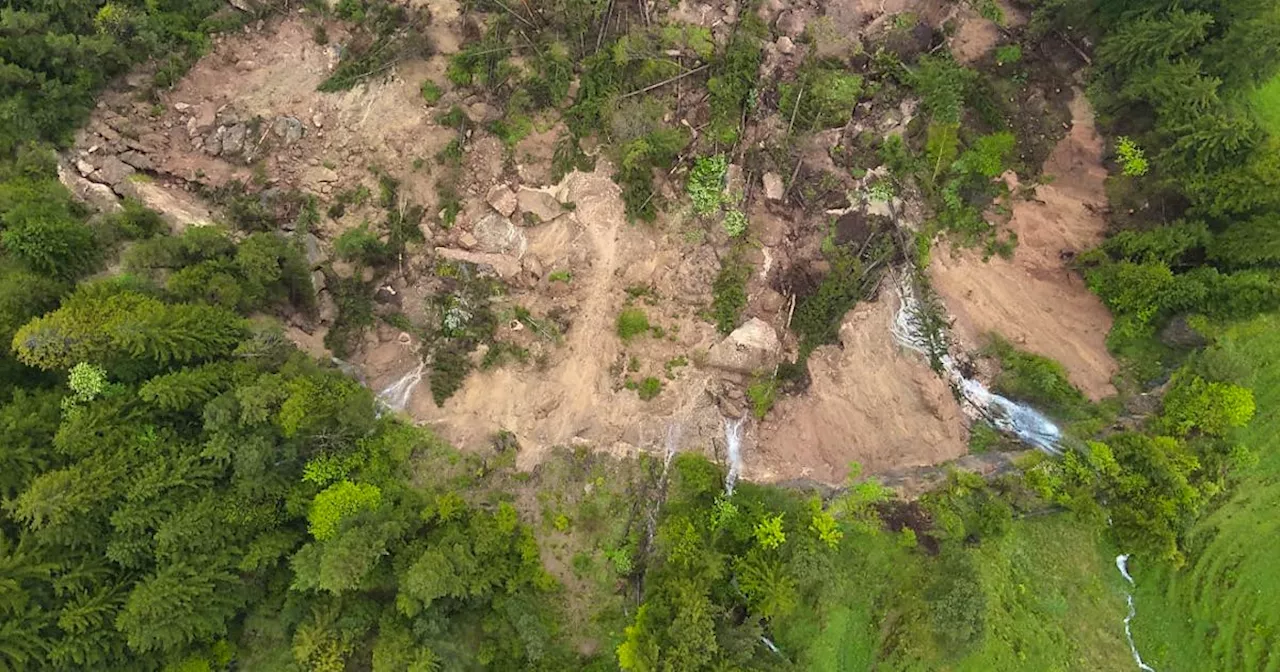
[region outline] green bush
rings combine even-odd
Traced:
[[[696,159],[686,182],[686,191],[691,199],[695,213],[699,215],[708,215],[719,210],[724,199],[725,178],[728,166],[728,159],[723,153]]]
[[[719,332],[725,334],[732,332],[738,325],[742,311],[747,305],[746,285],[752,268],[734,253],[723,258],[721,267],[713,284],[713,299],[711,309],[713,319]]]
[[[657,377],[646,377],[636,385],[636,391],[639,398],[643,401],[647,401],[651,400],[659,395],[662,389],[662,383]]]
[[[742,236],[746,231],[748,227],[748,221],[746,215],[740,210],[736,209],[732,209],[725,212],[724,219],[722,224],[725,231],[731,238],[736,238]]]
[[[643,310],[635,307],[628,307],[620,312],[616,321],[616,331],[619,337],[625,342],[648,332],[651,327],[647,316]]]
[[[434,82],[430,80],[425,80],[420,87],[421,94],[425,102],[429,105],[434,105],[439,102],[444,93],[442,88]]]
[[[763,420],[767,415],[776,401],[778,390],[778,380],[771,377],[755,380],[749,385],[746,391],[747,398],[751,401],[753,414],[757,420]]]
[[[749,108],[754,105],[753,94],[756,90],[758,74],[763,52],[763,40],[768,37],[768,29],[753,12],[748,12],[734,32],[722,58],[713,65],[713,74],[707,82],[707,89],[710,99],[710,119],[706,133],[713,141],[722,145],[731,145],[737,141],[744,108]]]
[[[858,75],[847,72],[840,68],[818,64],[808,64],[800,71],[796,82],[779,84],[779,113],[789,122],[794,118],[796,127],[809,130],[842,126],[848,121],[862,91],[862,78]]]
[[[1055,412],[1071,419],[1078,419],[1088,414],[1090,409],[1089,403],[1082,393],[1070,382],[1062,365],[1051,359],[1019,350],[1006,340],[993,333],[984,354],[995,357],[1001,364],[1001,369],[994,382],[995,390],[1008,397],[1030,403],[1050,412]]]
[[[387,244],[380,240],[377,234],[372,231],[369,225],[366,221],[358,227],[346,231],[338,237],[334,244],[335,253],[339,258],[360,263],[369,266],[379,266],[390,261],[392,257],[391,252]]]

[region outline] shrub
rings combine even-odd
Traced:
[[[922,97],[922,105],[933,123],[959,123],[965,94],[976,79],[977,73],[958,64],[948,56],[938,57],[927,55],[920,58],[915,69],[908,72],[907,83]]]
[[[727,334],[738,326],[741,312],[747,305],[746,284],[752,268],[736,255],[728,255],[723,261],[713,285],[712,317],[720,333]]]
[[[421,86],[421,94],[425,102],[429,105],[436,105],[443,95],[443,89],[434,82],[430,80],[425,80]]]
[[[746,216],[741,210],[733,209],[726,212],[723,221],[723,226],[727,234],[731,237],[735,238],[741,236],[746,232],[748,225],[748,221]]]
[[[795,83],[784,83],[779,86],[779,112],[788,121],[794,118],[796,127],[806,129],[829,128],[844,125],[848,120],[862,91],[862,78],[858,75],[830,67],[815,65],[802,68]]]
[[[649,331],[650,325],[648,318],[644,311],[635,307],[627,307],[619,313],[616,323],[616,330],[619,337],[624,341],[628,341]]]
[[[377,266],[388,262],[391,258],[390,251],[386,243],[382,242],[370,228],[369,224],[365,222],[358,227],[348,230],[338,237],[334,244],[335,253],[339,258],[349,261],[355,261],[370,266]]]
[[[724,196],[723,191],[728,165],[728,158],[723,154],[697,158],[690,172],[686,185],[686,190],[690,197],[696,214],[707,215],[719,210]]]
[[[1018,350],[1007,341],[993,334],[985,353],[996,357],[1001,362],[1001,370],[994,382],[996,390],[1009,397],[1027,402],[1076,418],[1088,413],[1088,402],[1082,393],[1071,384],[1062,365],[1051,359]]]
[[[770,377],[752,382],[746,391],[746,395],[752,404],[753,415],[759,420],[763,420],[776,401],[778,386],[777,378]]]
[[[1012,44],[1002,46],[997,48],[994,53],[997,65],[1002,65],[1018,63],[1022,60],[1022,51],[1019,45]]]
[[[462,347],[440,347],[433,354],[429,385],[433,400],[438,407],[442,407],[445,402],[461,387],[471,369],[471,361]]]
[[[1142,149],[1128,137],[1122,136],[1117,139],[1116,153],[1122,168],[1123,174],[1127,176],[1142,176],[1148,172],[1148,163]]]
[[[662,383],[658,378],[650,376],[645,378],[637,385],[636,390],[639,398],[644,401],[648,401],[658,396],[662,389]]]
[[[1174,385],[1165,397],[1162,422],[1167,430],[1178,436],[1186,436],[1194,431],[1213,436],[1223,436],[1232,428],[1244,427],[1253,416],[1256,408],[1252,390],[1228,383],[1209,382],[1199,376],[1181,373],[1174,380]]]

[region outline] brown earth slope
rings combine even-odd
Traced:
[[[1079,91],[1071,103],[1072,129],[1057,145],[1042,168],[1051,181],[1036,187],[1033,199],[1014,201],[1009,228],[1019,236],[1012,259],[993,258],[985,263],[976,250],[958,250],[943,244],[936,252],[928,270],[934,287],[955,319],[955,334],[968,348],[980,345],[987,333],[997,332],[1024,349],[1056,360],[1066,368],[1070,380],[1094,400],[1116,393],[1111,381],[1119,366],[1104,345],[1113,320],[1108,310],[1068,264],[1073,254],[1097,245],[1104,235],[1106,199],[1104,184],[1106,171],[1101,162],[1103,143],[1094,126],[1092,109]]]

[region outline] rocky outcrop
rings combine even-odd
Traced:
[[[776,363],[780,349],[780,341],[774,328],[759,318],[752,318],[710,349],[708,360],[708,366],[729,372],[750,375],[760,371],[772,369]]]

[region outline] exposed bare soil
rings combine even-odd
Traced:
[[[752,374],[706,364],[722,337],[703,316],[728,238],[722,230],[675,209],[650,227],[629,224],[608,163],[550,185],[552,149],[560,128],[553,119],[538,119],[535,132],[510,149],[480,127],[501,114],[491,101],[450,87],[444,75],[448,55],[462,43],[460,8],[453,0],[417,0],[433,14],[429,30],[438,56],[400,63],[386,75],[339,94],[316,91],[336,64],[346,32],[340,23],[326,22],[330,45],[313,42],[314,17],[296,12],[216,40],[214,50],[154,106],[126,88],[107,95],[67,158],[67,181],[87,197],[133,196],[164,212],[178,229],[221,219],[216,206],[198,197],[199,189],[241,180],[256,190],[297,189],[319,199],[321,213],[344,192],[360,186],[378,192],[373,167],[399,180],[404,198],[425,207],[424,244],[412,248],[404,265],[378,282],[393,291],[395,303],[379,307],[421,323],[437,285],[436,260],[463,260],[502,278],[508,290],[494,308],[509,314],[516,306],[557,325],[562,333],[538,333],[518,320],[500,326],[496,339],[527,348],[531,360],[473,372],[454,397],[437,407],[424,380],[413,392],[406,413],[463,448],[487,446],[498,429],[513,432],[520,444],[518,467],[533,469],[554,445],[586,446],[616,455],[663,448],[671,424],[681,425],[679,448],[721,455],[724,417],[746,412],[743,390]],[[841,483],[855,460],[869,473],[893,474],[958,458],[967,450],[965,420],[947,385],[915,354],[898,350],[888,330],[896,300],[888,292],[846,314],[838,345],[819,347],[810,360],[812,383],[805,393],[781,399],[765,422],[746,431],[747,479]],[[1057,255],[1064,249],[1084,249],[1101,235],[1101,146],[1082,101],[1074,128],[1044,166],[1056,181],[1036,189],[1036,201],[1016,202],[1011,225],[1021,239],[1013,261],[984,263],[972,253],[938,250],[933,270],[935,285],[957,317],[958,335],[970,345],[995,328],[1030,350],[1057,358],[1091,397],[1108,393],[1113,364],[1102,345],[1110,317]],[[759,171],[745,174],[753,246],[745,255],[753,267],[744,317],[758,318],[780,335],[784,351],[796,345],[785,329],[794,287],[778,280],[785,272],[811,282],[826,270],[820,248],[831,212],[847,212],[855,182],[828,154],[841,133],[828,130],[804,148],[798,189],[787,198],[764,198]],[[917,50],[947,21],[957,21],[950,46],[971,62],[983,58],[1001,37],[998,28],[969,9],[934,0],[836,0],[827,4],[766,2],[760,11],[788,41],[767,45],[764,71],[798,67],[808,46],[799,36],[820,16],[831,39],[817,49],[849,49],[858,36],[891,31],[893,15],[911,11],[925,28]],[[381,321],[355,345],[347,362],[372,389],[383,389],[420,365],[420,341]],[[460,181],[463,208],[453,228],[441,226],[436,186],[444,170],[433,159],[458,133],[436,119],[457,104],[477,127],[465,137]],[[344,272],[329,258],[334,237],[380,213],[368,204],[321,222],[308,238],[313,268]],[[285,333],[310,353],[327,358],[323,337],[333,319],[333,299],[322,289],[319,320],[291,319]],[[727,36],[738,11],[683,2],[671,11],[712,28],[717,39]],[[641,307],[662,331],[624,343],[615,333],[615,316],[628,303]],[[859,119],[855,128],[902,134],[915,108],[906,104],[886,119]],[[663,392],[647,403],[623,384],[652,376],[662,380]],[[775,115],[746,130],[752,146],[788,124]],[[495,220],[494,188],[520,194],[517,209]],[[446,92],[435,106],[424,103],[419,87],[425,79],[438,83]],[[662,185],[666,195],[677,198],[682,185],[679,175]],[[553,211],[549,217],[523,218],[540,203]],[[569,282],[549,278],[556,270],[573,273]],[[636,298],[626,290],[646,287],[649,295]],[[833,184],[803,193],[824,177]]]
[[[1094,126],[1092,109],[1079,91],[1071,103],[1072,127],[1044,163],[1043,173],[1053,179],[1036,187],[1032,199],[1014,201],[1008,226],[1019,238],[1011,260],[996,257],[984,262],[976,250],[958,250],[944,244],[936,250],[929,271],[934,287],[955,319],[955,334],[967,347],[979,346],[988,332],[1000,333],[1023,349],[1057,360],[1066,368],[1070,380],[1093,400],[1116,393],[1110,380],[1119,367],[1104,345],[1113,319],[1101,301],[1088,290],[1079,274],[1069,264],[1074,254],[1099,244],[1104,234],[1106,201],[1104,182],[1107,173],[1101,162],[1103,143]]]
[[[938,464],[965,454],[967,437],[964,416],[947,383],[932,370],[923,358],[896,345],[889,329],[898,307],[893,292],[881,292],[879,300],[861,304],[848,314],[840,330],[840,344],[817,348],[809,362],[812,381],[806,393],[782,399],[760,428],[754,447],[748,452],[746,477],[759,480],[787,480],[801,476],[826,483],[840,483],[846,478],[851,461],[859,462],[869,475],[894,468]]]

